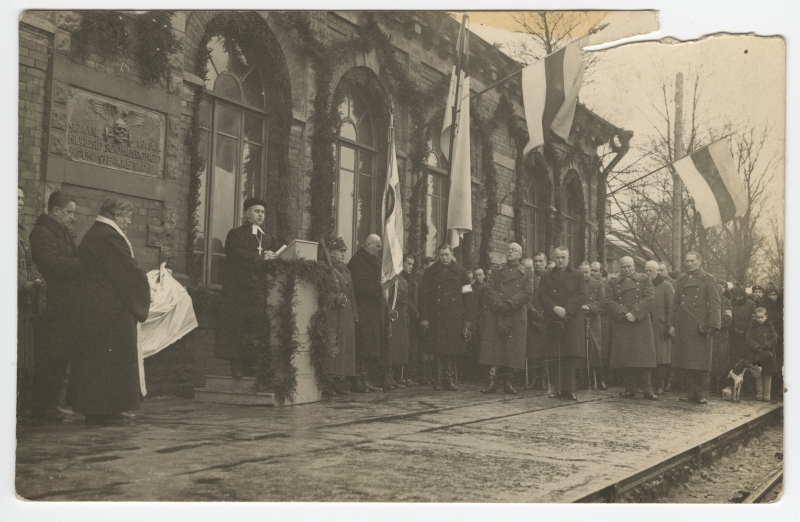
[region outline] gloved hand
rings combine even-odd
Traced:
[[[674,336],[674,332],[669,325],[665,325],[663,334],[663,338],[666,340],[670,339]]]
[[[347,302],[347,297],[343,294],[339,294],[341,295],[338,295],[335,301],[338,307],[344,307]]]

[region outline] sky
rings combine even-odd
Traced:
[[[735,129],[770,127],[770,135],[762,154],[765,159],[775,156],[773,180],[767,194],[769,212],[783,222],[784,200],[785,98],[785,50],[783,38],[748,35],[715,35],[688,42],[668,40],[617,44],[616,40],[640,34],[650,34],[658,29],[658,14],[651,11],[586,12],[586,23],[577,30],[586,32],[594,23],[609,23],[604,30],[593,36],[586,54],[598,56],[591,72],[591,81],[582,87],[579,100],[597,114],[618,126],[634,132],[631,150],[618,167],[623,168],[639,159],[648,136],[654,133],[653,122],[659,118],[652,103],[658,104],[661,96],[660,82],[666,79],[670,93],[674,93],[675,76],[679,70],[684,74],[685,116],[691,91],[689,81],[697,73],[701,79],[700,115],[711,128],[721,127],[725,122],[732,122]],[[518,33],[521,29],[510,12],[470,12],[471,30],[491,43],[501,45],[504,51],[512,55],[518,42],[533,41],[532,37]],[[592,52],[592,48],[605,43],[606,49]],[[638,165],[660,166],[642,161]]]

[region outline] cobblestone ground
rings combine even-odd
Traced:
[[[729,403],[714,397],[707,406],[678,402],[678,392],[663,395],[658,402],[616,397],[620,389],[578,392],[579,402],[547,398],[542,391],[523,391],[518,395],[481,395],[477,384],[465,384],[459,392],[437,392],[428,387],[407,388],[384,394],[354,395],[331,398],[315,404],[281,408],[229,406],[174,399],[146,401],[133,426],[98,428],[84,425],[81,417],[63,424],[20,423],[17,428],[16,490],[19,496],[30,500],[303,501],[437,502],[571,502],[735,428],[779,406],[761,402]],[[773,449],[758,451],[773,466]],[[724,502],[726,498],[705,498],[693,500]]]

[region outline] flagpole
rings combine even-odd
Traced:
[[[679,272],[682,264],[682,233],[683,217],[682,213],[683,209],[682,200],[682,181],[679,175],[673,170],[673,235],[672,239],[673,269]],[[683,76],[682,72],[678,72],[676,78],[675,111],[675,125],[674,132],[675,136],[673,162],[683,157],[684,153],[683,148]]]
[[[457,56],[455,73],[456,77],[456,84],[454,102],[452,109],[452,114],[450,138],[449,150],[448,173],[448,179],[452,179],[452,168],[454,156],[453,152],[454,142],[458,124],[457,117],[457,111],[460,101],[461,77],[461,63],[463,50],[464,32],[468,15],[464,14],[462,18],[462,22],[457,41]]]

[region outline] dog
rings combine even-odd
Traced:
[[[733,383],[732,395],[731,400],[734,402],[740,402],[740,394],[742,385],[744,378],[745,371],[749,369],[751,366],[747,360],[741,359],[728,374],[728,379],[732,379]]]

